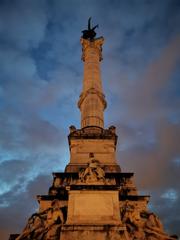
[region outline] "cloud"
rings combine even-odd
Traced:
[[[124,118],[128,119],[132,119],[135,121],[146,121],[151,119],[151,121],[155,118],[163,117],[171,112],[176,111],[177,107],[176,106],[180,103],[173,101],[174,97],[168,100],[168,104],[164,105],[163,98],[166,95],[170,92],[170,84],[172,85],[174,80],[174,85],[172,88],[176,86],[177,84],[173,75],[175,71],[178,71],[178,66],[180,59],[180,49],[179,45],[180,37],[178,34],[162,49],[158,57],[157,56],[146,66],[145,70],[137,74],[139,75],[129,76],[125,73],[120,72],[120,76],[114,75],[111,85],[112,86],[111,90],[114,95],[115,102],[113,100],[114,107],[109,110],[112,111],[112,115],[115,120],[116,121]]]
[[[159,110],[160,110],[161,106],[158,106],[158,102],[157,98],[159,97],[166,86],[168,81],[170,81],[173,70],[179,65],[177,65],[180,58],[180,44],[179,46],[180,39],[179,35],[169,43],[162,51],[158,59],[157,59],[150,64],[146,70],[144,76],[134,84],[130,90],[130,93],[126,102],[129,100],[132,101],[129,105],[131,108],[129,111],[135,116],[146,116],[148,113],[148,117],[154,113],[157,115]],[[132,90],[133,87],[137,91]]]
[[[115,100],[115,106],[112,110],[111,118],[115,120],[118,128],[119,142],[119,147],[118,156],[119,162],[123,170],[135,172],[135,181],[140,192],[152,195],[150,205],[151,209],[157,213],[162,220],[166,230],[170,233],[180,234],[178,223],[180,218],[176,215],[177,205],[179,202],[179,185],[177,181],[180,171],[179,166],[175,160],[179,158],[180,154],[178,143],[179,143],[180,129],[178,118],[178,107],[179,105],[178,94],[172,89],[178,87],[175,75],[178,71],[178,66],[180,58],[180,50],[179,45],[180,37],[177,35],[167,43],[167,46],[163,47],[157,56],[149,63],[141,74],[131,78],[127,75],[119,82],[115,81],[114,93],[119,92],[118,98],[111,99],[113,104]],[[176,199],[172,200],[169,195],[170,191],[176,192]]]
[[[179,174],[179,152],[178,147],[179,119],[178,115],[179,73],[178,67],[179,61],[179,24],[180,18],[178,1],[145,1],[141,4],[137,1],[92,1],[71,0],[35,1],[0,1],[0,102],[0,178],[2,183],[0,213],[2,220],[0,230],[2,240],[7,239],[8,233],[21,231],[27,219],[37,206],[34,200],[35,195],[47,191],[51,181],[50,176],[51,172],[62,170],[69,158],[68,152],[67,131],[68,125],[74,124],[79,127],[80,123],[80,115],[76,105],[82,87],[83,71],[83,64],[80,60],[81,54],[81,46],[79,42],[81,32],[87,25],[88,16],[92,16],[93,24],[99,23],[100,27],[97,31],[98,35],[102,35],[106,38],[103,50],[102,75],[103,83],[108,102],[105,121],[109,125],[116,125],[119,136],[118,157],[122,169],[135,172],[135,179],[140,190],[152,194],[152,209],[157,211],[169,232],[178,233],[178,219],[176,212],[179,202],[178,178]],[[173,201],[168,198],[173,191],[177,194],[177,198]],[[168,205],[171,200],[172,204]]]
[[[31,112],[27,113],[16,112],[11,109],[7,109],[2,115],[0,122],[2,127],[0,131],[3,138],[0,138],[1,148],[8,151],[14,150],[12,151],[28,151],[36,153],[37,151],[44,152],[50,151],[51,149],[55,150],[55,149],[59,148],[62,142],[62,136],[61,138],[62,131],[49,122],[44,120],[35,113]]]
[[[20,233],[25,226],[28,218],[32,215],[31,214],[35,212],[38,206],[37,202],[35,199],[36,195],[41,194],[46,194],[51,183],[51,176],[49,175],[39,175],[39,176],[30,181],[27,186],[26,190],[22,193],[20,193],[16,194],[16,190],[20,188],[22,183],[17,184],[17,186],[13,188],[13,191],[10,191],[2,196],[1,197],[1,201],[10,201],[10,205],[3,207],[0,208],[0,214],[3,220],[1,223],[0,235],[3,239],[7,239],[9,234],[12,233]]]
[[[157,124],[153,134],[148,133],[146,129],[136,129],[124,126],[119,126],[120,138],[118,156],[119,163],[123,171],[134,172],[135,176],[135,181],[138,189],[141,194],[151,194],[150,205],[150,209],[158,214],[164,225],[165,230],[171,233],[180,234],[179,229],[179,217],[177,214],[180,194],[179,189],[179,184],[178,180],[180,172],[180,167],[177,160],[180,156],[179,144],[180,128],[179,124],[174,124],[163,119]]]
[[[137,177],[137,183],[140,189],[148,190],[149,189],[156,189],[160,188],[165,190],[167,188],[178,188],[178,183],[176,180],[180,172],[180,170],[175,161],[172,161],[180,156],[180,153],[178,145],[179,140],[179,134],[180,128],[178,124],[173,124],[169,123],[164,120],[159,123],[155,132],[155,138],[149,143],[149,138],[146,133],[142,131],[140,135],[144,135],[142,142],[141,140],[141,136],[139,136],[138,132],[132,130],[134,135],[126,137],[126,129],[124,129],[125,133],[122,136],[121,140],[119,144],[120,150],[118,153],[120,165],[125,167],[125,169],[130,171],[134,171]],[[129,144],[128,138],[131,138],[132,144],[130,144],[125,148],[121,150],[121,145],[126,145],[126,140]]]
[[[37,2],[35,1],[30,1],[22,2],[17,0],[10,3],[10,1],[2,1],[0,11],[0,20],[1,24],[0,27],[1,41],[5,44],[10,44],[14,47],[24,51],[31,47],[37,47],[39,43],[43,40],[47,23],[48,18],[47,17],[47,6],[46,1],[41,0]]]
[[[26,178],[27,171],[28,171],[30,167],[29,163],[26,162],[21,160],[12,159],[12,160],[7,161],[3,161],[0,165],[0,174],[1,188],[0,195],[1,195],[12,190],[14,186],[20,182],[23,182]]]
[[[162,193],[159,189],[156,193],[156,191],[153,192],[153,197],[151,197],[151,210],[157,214],[163,222],[164,228],[169,234],[177,234],[179,237],[180,232],[179,231],[179,223],[180,219],[178,213],[180,209],[179,208],[179,194],[180,194],[179,190],[176,191],[172,189],[168,189],[164,194],[166,194],[171,191],[176,192],[177,198],[172,200],[171,198],[166,198],[162,197]]]

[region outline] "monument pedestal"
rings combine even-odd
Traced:
[[[126,228],[121,225],[113,225],[109,224],[103,225],[102,224],[96,225],[98,224],[92,225],[82,225],[84,224],[78,225],[66,224],[62,226],[61,231],[60,240],[70,240],[74,239],[79,240],[130,240],[127,233]]]
[[[104,191],[98,190],[100,191],[85,190],[77,191],[79,190],[75,190],[73,191],[69,191],[68,211],[67,216],[67,224],[92,224],[93,222],[93,225],[98,224],[119,224],[121,223],[120,219],[119,204],[119,196],[118,191]]]

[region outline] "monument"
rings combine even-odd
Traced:
[[[82,50],[82,59],[84,63],[84,71],[83,88],[78,103],[81,114],[81,128],[77,130],[75,126],[70,126],[70,132],[68,137],[70,154],[70,160],[64,172],[57,172],[53,173],[53,182],[47,195],[38,195],[37,199],[39,203],[39,210],[30,217],[26,226],[20,235],[11,235],[9,239],[24,240],[96,240],[157,240],[167,240],[176,239],[176,237],[168,236],[164,231],[161,223],[157,216],[148,210],[147,205],[149,201],[149,196],[145,196],[139,195],[133,180],[133,173],[127,172],[122,172],[116,160],[116,148],[117,140],[116,129],[113,125],[106,129],[104,127],[104,118],[103,114],[107,104],[105,98],[102,87],[100,68],[100,63],[102,59],[102,46],[105,38],[101,37],[96,38],[95,27],[91,27],[91,19],[88,20],[88,29],[84,30],[81,38]]]

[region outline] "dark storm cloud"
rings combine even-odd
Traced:
[[[144,127],[135,128],[128,126],[120,126],[119,134],[120,138],[119,143],[118,159],[122,170],[135,172],[135,181],[137,186],[141,193],[151,195],[150,205],[152,210],[156,212],[160,217],[164,224],[165,229],[171,233],[179,234],[179,223],[180,219],[178,213],[180,197],[179,184],[180,165],[177,163],[180,155],[179,143],[180,139],[180,128],[179,124],[173,124],[164,119],[162,119],[155,127],[148,130],[148,127]]]
[[[20,185],[21,183],[21,188],[24,186],[22,186],[27,180],[27,172],[28,172],[30,168],[29,164],[24,161],[20,160],[12,159],[14,160],[5,161],[0,164],[0,183],[1,187],[0,194],[1,196],[0,207],[4,207],[9,206],[10,202],[9,199],[3,198],[3,195],[16,189],[16,186],[19,185],[19,189],[20,189]]]
[[[11,109],[6,109],[1,115],[0,123],[1,125],[0,134],[4,137],[0,139],[1,148],[7,151],[28,151],[37,152],[35,151],[47,152],[53,149],[53,151],[59,148],[62,142],[62,136],[63,132],[58,129],[48,121],[42,119],[37,115],[35,113],[31,112],[25,114],[21,112],[16,112]]]
[[[24,228],[28,218],[32,215],[31,214],[35,212],[38,206],[36,199],[35,201],[36,195],[38,195],[41,191],[41,194],[46,194],[51,183],[51,176],[49,175],[40,175],[29,182],[26,188],[23,192],[18,192],[18,189],[21,188],[21,182],[20,182],[10,191],[1,196],[1,202],[4,203],[8,202],[9,204],[5,205],[0,208],[0,214],[3,221],[1,221],[1,226],[0,233],[1,239],[7,239],[10,232],[18,233],[19,232]],[[11,178],[13,178],[12,175]],[[18,217],[18,222],[17,220]]]
[[[168,197],[162,197],[166,194],[160,190],[156,191],[153,191],[153,197],[150,198],[151,205],[150,209],[154,212],[157,213],[160,218],[163,222],[165,230],[171,234],[174,233],[179,234],[179,223],[180,219],[179,214],[178,214],[180,210],[179,203],[179,194],[180,194],[177,190],[176,195],[177,196],[176,198]],[[171,195],[175,193],[174,189],[168,189],[166,193],[168,192],[170,196],[170,192],[171,194]]]
[[[138,79],[133,83],[130,83],[129,86],[124,85],[123,90],[120,90],[121,94],[121,99],[125,104],[126,112],[122,113],[120,123],[124,118],[130,123],[125,125],[119,125],[119,133],[120,139],[119,150],[119,161],[122,167],[124,166],[126,170],[130,170],[136,173],[135,177],[138,188],[152,195],[152,209],[159,213],[167,230],[179,234],[179,218],[176,214],[179,197],[179,183],[177,180],[180,173],[180,169],[174,160],[179,158],[180,154],[179,145],[180,127],[177,119],[173,122],[170,116],[174,113],[178,113],[179,100],[177,96],[172,96],[167,102],[167,98],[172,94],[167,92],[171,90],[173,85],[176,86],[176,79],[172,76],[178,67],[180,56],[180,39],[178,34],[174,39],[171,40],[165,48],[161,50],[160,55],[151,62],[147,67],[143,76]],[[170,198],[164,199],[160,196],[170,190],[176,191],[177,197],[176,201],[172,203],[170,208],[169,206]],[[119,89],[122,87],[119,82]],[[167,219],[168,213],[170,218]],[[174,82],[172,85],[172,78]],[[156,200],[159,199],[160,203]],[[166,210],[166,213],[162,213]]]
[[[38,1],[20,1],[16,0],[14,1],[1,1],[0,8],[0,24],[1,42],[5,45],[9,45],[14,48],[18,48],[20,50],[26,50],[31,47],[37,47],[39,43],[43,40],[46,26],[48,18],[47,15],[47,5],[46,1],[42,0]],[[28,30],[31,28],[31,31]]]
[[[139,120],[145,117],[152,120],[154,117],[157,118],[166,115],[170,111],[169,106],[173,110],[174,102],[168,101],[171,106],[163,105],[161,100],[162,94],[168,86],[169,88],[168,83],[172,81],[172,76],[175,70],[178,69],[178,65],[180,60],[180,35],[178,35],[168,43],[167,46],[162,49],[158,57],[152,60],[142,73],[137,77],[135,76],[133,80],[126,78],[124,81],[116,77],[116,81],[114,84],[115,93],[119,92],[120,99],[119,101],[123,101],[123,104],[125,104],[126,110],[127,115],[123,113],[123,117],[129,118],[133,116],[133,119],[135,116]],[[180,102],[176,102],[176,108],[178,103]],[[113,110],[117,112],[117,108]],[[117,100],[117,105],[119,103]]]
[[[165,4],[161,9],[158,6],[160,1],[153,6],[157,9],[144,15],[150,6],[145,7],[144,13],[139,15],[136,22],[134,17],[139,13],[134,10],[134,15],[130,14],[131,16],[126,25],[122,29],[123,23],[118,22],[120,31],[115,33],[119,36],[113,37],[114,32],[109,31],[111,42],[110,47],[107,51],[108,57],[103,66],[105,81],[111,83],[111,88],[107,88],[106,91],[110,96],[108,103],[112,106],[106,116],[112,124],[118,125],[119,145],[118,160],[123,170],[135,172],[135,179],[137,183],[138,189],[152,195],[152,202],[153,210],[160,214],[167,230],[179,234],[179,219],[176,214],[177,206],[179,202],[179,183],[177,180],[180,173],[180,169],[175,160],[179,158],[180,154],[179,149],[179,106],[178,79],[180,52],[180,41],[178,28],[176,28],[179,19],[179,10],[172,8]],[[169,189],[177,192],[177,199],[168,208],[168,203],[169,199],[164,200],[160,195],[169,191]],[[160,199],[159,207],[154,198]],[[172,18],[172,12],[177,12]],[[138,7],[139,11],[143,7]],[[143,17],[143,21],[139,20]],[[164,207],[160,207],[165,203]],[[168,213],[170,217],[167,219]],[[166,213],[162,214],[164,210]]]
[[[177,179],[180,173],[178,161],[180,153],[178,148],[179,138],[179,81],[179,33],[180,11],[179,1],[174,0],[152,1],[110,1],[106,0],[100,1],[61,0],[45,1],[17,1],[1,1],[0,6],[0,117],[0,173],[2,186],[1,191],[1,239],[5,240],[10,232],[19,232],[24,225],[25,221],[37,206],[34,199],[34,195],[46,193],[50,184],[50,172],[63,169],[68,160],[68,147],[66,138],[68,125],[74,124],[79,127],[79,113],[75,105],[82,87],[83,69],[80,61],[81,51],[79,40],[81,32],[87,25],[87,18],[91,15],[94,24],[99,23],[98,35],[103,35],[106,41],[103,48],[102,79],[109,106],[106,113],[106,124],[117,125],[119,136],[119,149],[118,156],[122,169],[135,172],[135,179],[140,190],[147,192],[152,195],[151,208],[159,214],[169,232],[179,233],[178,224],[179,220],[176,212],[179,208],[179,187]]]
[[[138,185],[141,189],[155,189],[160,187],[163,189],[170,188],[174,188],[178,189],[180,183],[176,180],[178,177],[180,169],[179,168],[174,160],[180,155],[179,144],[180,129],[178,124],[174,124],[161,120],[161,121],[155,130],[155,134],[154,138],[151,143],[148,137],[147,138],[148,134],[142,129],[138,131],[134,130],[131,130],[132,133],[127,133],[126,128],[124,134],[122,128],[122,139],[119,145],[120,149],[119,154],[120,164],[131,171],[135,171],[137,175]],[[128,147],[123,149],[123,144],[125,145],[127,140]],[[140,177],[141,173],[147,177],[143,178]],[[127,138],[131,138],[131,145]],[[122,149],[120,148],[122,143]],[[138,141],[138,137],[139,139],[139,144]]]

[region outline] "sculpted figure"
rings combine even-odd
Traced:
[[[145,224],[145,228],[149,231],[149,230],[153,232],[159,233],[163,233],[163,227],[158,217],[153,213],[149,213],[148,219],[147,220]]]
[[[97,179],[97,175],[94,170],[93,172],[90,168],[91,172],[91,173],[86,176],[86,180],[87,184],[89,182],[93,183],[91,182],[97,182],[98,178]]]
[[[139,212],[136,207],[137,206],[133,204],[127,200],[121,210],[121,212],[122,222],[126,225],[128,233],[129,233],[130,237],[132,237],[132,239],[145,240],[145,234],[143,230],[143,221],[141,221],[141,218]]]
[[[84,180],[84,170],[80,170],[79,173],[79,178],[82,183]]]
[[[46,239],[51,239],[55,240],[58,239],[59,230],[61,226],[64,222],[64,218],[63,213],[61,209],[61,206],[58,200],[54,200],[51,205],[51,207],[42,212],[36,213],[32,215],[29,219],[27,224],[23,231],[23,233],[19,236],[18,236],[16,240],[42,240],[46,236],[45,240]]]
[[[33,214],[29,219],[27,224],[23,232],[16,240],[24,240],[37,239],[42,239],[42,238],[44,234],[45,224],[46,216],[47,212],[45,211],[42,212],[38,214],[38,213]]]
[[[91,28],[91,16],[88,20],[88,29],[82,31],[83,35],[82,38],[87,39],[93,40],[96,35],[96,32],[94,30],[99,26],[97,25]]]
[[[63,214],[60,208],[60,204],[58,200],[54,200],[52,203],[52,208],[50,208],[47,214],[47,219],[46,226],[48,227],[54,224],[55,223],[64,223],[64,219]]]
[[[61,207],[60,202],[58,200],[54,200],[51,205],[53,207],[51,208],[50,208],[47,214],[46,229],[47,234],[46,237],[48,240],[52,239],[53,240],[59,239],[60,229],[61,226],[64,222],[64,218],[63,213],[60,207]]]
[[[97,165],[99,164],[97,160],[93,159],[88,165],[88,166],[85,170],[81,170],[79,173],[79,178],[81,182],[87,182],[85,183],[92,182],[96,182],[100,180],[105,180],[105,174],[103,169],[99,166]]]
[[[124,205],[121,209],[121,213],[122,221],[126,226],[129,234],[133,239],[143,240],[147,239],[148,240],[163,240],[167,239],[170,240],[174,238],[170,237],[166,237],[168,236],[164,233],[162,225],[158,217],[153,213],[147,211],[143,211],[139,212],[135,205],[128,201],[126,201]]]
[[[59,187],[61,184],[62,180],[60,178],[56,177],[54,180],[54,185],[53,183],[54,187]]]
[[[50,187],[49,190],[49,194],[52,195],[57,195],[58,191],[53,187]]]
[[[95,171],[97,174],[98,179],[104,179],[105,175],[105,173],[103,169],[101,167],[97,166],[95,170]]]

